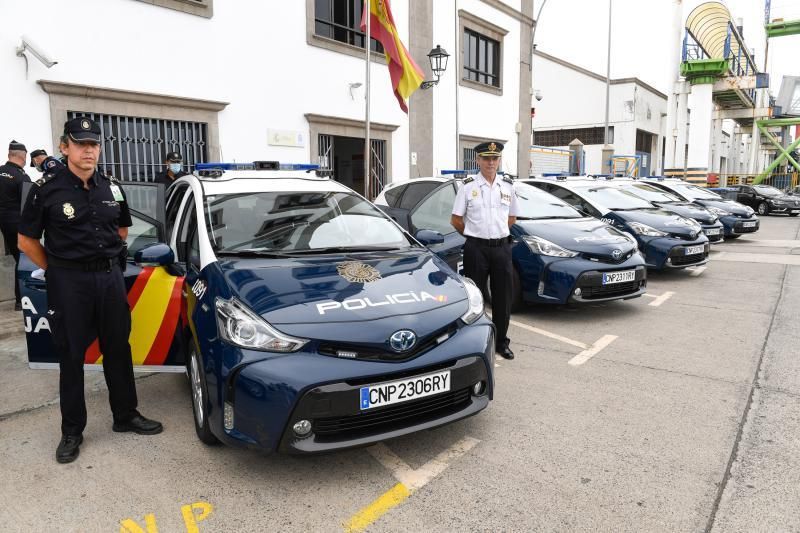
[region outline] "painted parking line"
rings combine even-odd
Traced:
[[[582,342],[567,338],[560,335],[513,320],[510,320],[510,324],[525,330],[560,341],[585,350],[590,346]]]
[[[619,337],[615,335],[604,335],[590,347],[577,355],[567,362],[572,366],[579,366],[585,363],[599,353],[603,349]]]
[[[696,267],[691,270],[690,276],[696,277],[701,275],[707,268],[707,266],[699,266],[701,267]]]
[[[647,293],[643,295],[654,299],[655,300],[647,305],[651,306],[658,307],[662,305],[666,301],[676,293],[672,291],[668,291],[660,295],[655,295]]]
[[[443,472],[452,462],[467,453],[481,441],[467,436],[457,442],[418,469],[413,469],[392,451],[384,443],[380,443],[367,449],[370,454],[388,470],[392,473],[398,483],[367,506],[363,508],[347,521],[343,525],[345,532],[361,532],[393,508],[401,504],[413,494]]]

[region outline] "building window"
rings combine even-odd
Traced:
[[[573,140],[578,139],[585,145],[601,145],[605,144],[604,133],[604,127],[590,127],[586,128],[582,128],[551,130],[534,130],[534,144],[539,146],[554,147],[568,146]],[[614,126],[609,126],[609,144],[613,144],[614,140]]]
[[[508,31],[463,10],[459,10],[460,39],[461,61],[459,66],[462,71],[459,80],[459,85],[502,96],[503,54],[503,40]]]
[[[655,135],[645,131],[637,129],[636,132],[636,152],[651,153],[652,149],[653,141]]]
[[[102,149],[98,165],[103,173],[125,181],[136,181],[153,182],[156,174],[164,170],[164,162],[167,152],[177,152],[182,155],[184,171],[193,172],[196,163],[208,161],[208,124],[197,122],[170,120],[82,112],[68,111],[68,119],[86,116],[97,122],[101,128]]]
[[[146,3],[179,11],[208,18],[213,17],[213,4],[214,0],[138,0]]]
[[[464,56],[463,75],[464,79],[497,87],[500,87],[500,43],[474,31],[467,29],[464,33]]]
[[[315,0],[314,9],[314,31],[316,35],[358,47],[364,49],[365,33],[360,30],[360,26],[363,9],[363,0]],[[372,52],[384,53],[382,44],[371,38],[370,43]]]

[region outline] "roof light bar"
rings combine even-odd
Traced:
[[[281,163],[277,161],[255,161],[251,163],[231,163],[221,162],[199,163],[195,164],[195,169],[199,171],[206,171],[215,170],[219,171],[232,170],[274,170],[297,171],[308,171],[320,169],[319,165],[311,164],[297,164]]]

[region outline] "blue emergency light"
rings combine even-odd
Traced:
[[[195,164],[195,169],[199,171],[214,171],[237,170],[273,170],[296,171],[310,171],[320,169],[319,165],[311,164],[296,164],[282,163],[275,161],[255,161],[251,163],[232,163],[221,162],[199,163]]]

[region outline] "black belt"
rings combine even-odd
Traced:
[[[484,239],[471,236],[466,236],[466,239],[485,246],[492,247],[499,247],[507,243],[511,242],[511,236],[495,239]]]
[[[52,266],[66,269],[90,272],[111,271],[113,267],[117,262],[115,258],[105,258],[86,261],[79,261],[67,260],[54,257],[48,255],[48,267]]]

